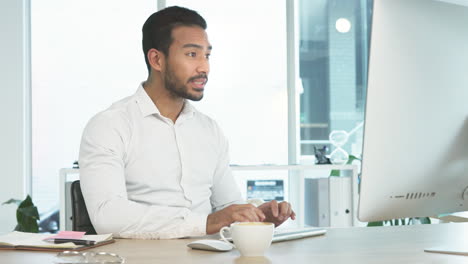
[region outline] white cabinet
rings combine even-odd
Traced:
[[[318,202],[326,195],[328,198],[328,204],[321,203],[321,210],[316,211],[319,213],[327,212],[322,208],[328,208],[328,223],[333,227],[356,226],[360,225],[357,219],[358,189],[358,167],[355,165],[254,165],[250,166],[231,166],[235,177],[241,177],[242,174],[256,175],[260,174],[265,175],[274,175],[281,171],[287,176],[288,181],[285,185],[285,195],[295,210],[297,217],[295,224],[302,226],[306,224],[311,224],[310,219],[306,220],[306,213],[311,211],[314,203]],[[71,230],[72,226],[71,219],[71,207],[70,186],[71,182],[79,178],[79,169],[64,168],[60,170],[60,230]],[[328,182],[328,194],[319,193],[311,189],[309,183],[315,181]],[[343,173],[341,177],[333,177],[327,178],[331,170],[339,170]],[[305,201],[306,196],[318,200]]]

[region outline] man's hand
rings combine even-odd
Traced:
[[[208,215],[206,229],[207,234],[213,234],[218,232],[224,226],[228,226],[234,222],[263,222],[266,217],[264,213],[258,208],[250,204],[243,204],[241,205],[231,205],[223,209],[212,214]]]
[[[292,209],[290,204],[287,202],[283,202],[279,203],[275,200],[271,201],[266,203],[264,203],[258,207],[264,214],[266,217],[264,221],[266,222],[270,222],[275,224],[275,226],[279,226],[289,218],[290,218],[295,221],[296,215]]]

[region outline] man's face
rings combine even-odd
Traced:
[[[190,27],[184,26],[180,26],[173,29],[172,34],[173,41],[169,49],[169,54],[166,58],[163,75],[166,89],[175,96],[197,101],[202,100],[205,85],[208,80],[209,68],[209,57],[211,50],[211,46],[208,40],[206,32],[201,28],[196,26]]]

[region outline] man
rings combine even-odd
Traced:
[[[272,201],[258,207],[244,203],[229,168],[228,143],[217,124],[210,118],[196,110],[186,99],[197,101],[202,99],[209,72],[209,58],[212,48],[207,37],[205,20],[195,11],[179,7],[170,7],[150,15],[143,27],[143,49],[149,73],[147,80],[141,84],[135,94],[116,103],[91,119],[84,131],[80,151],[80,174],[82,189],[91,220],[98,233],[112,233],[120,237],[159,239],[212,234],[218,232],[220,228],[237,221],[268,221],[279,225],[289,218],[296,219],[289,203]]]

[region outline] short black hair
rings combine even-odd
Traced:
[[[142,28],[142,43],[145,60],[149,73],[151,68],[147,56],[148,51],[153,48],[161,51],[164,55],[168,56],[169,52],[169,48],[172,43],[172,30],[178,26],[198,26],[204,29],[208,28],[206,22],[202,16],[195,11],[185,8],[177,6],[171,6],[154,13],[147,19]]]

